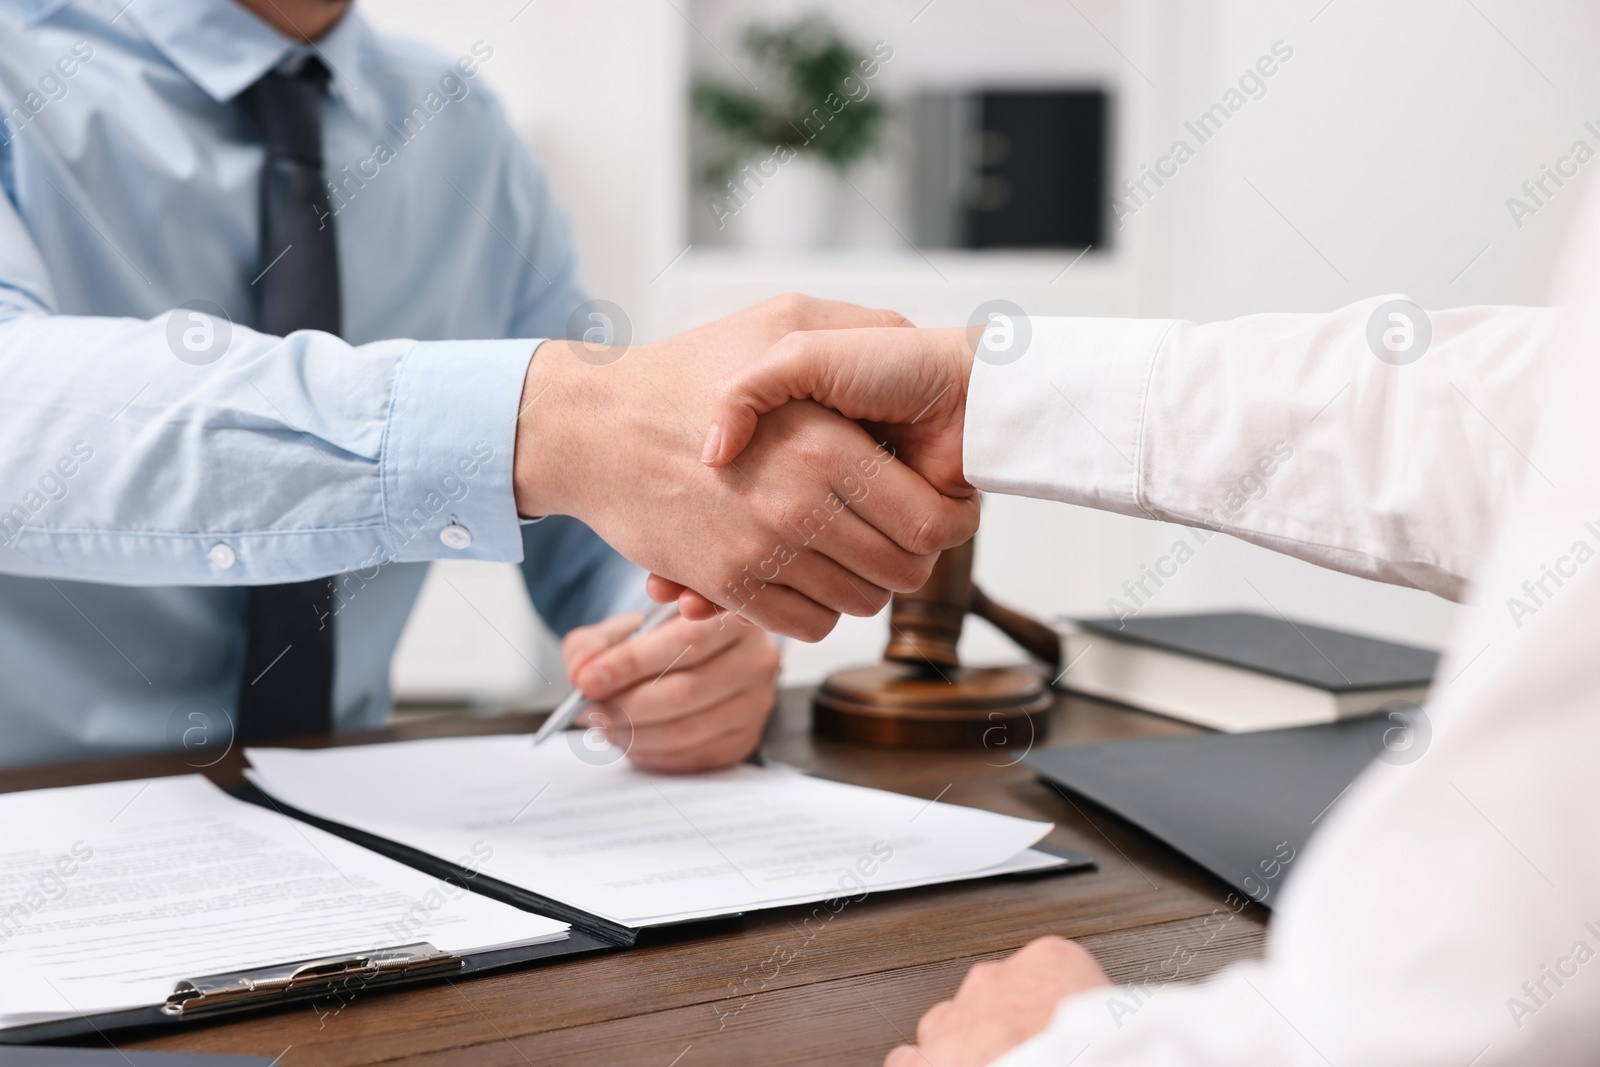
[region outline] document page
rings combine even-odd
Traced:
[[[458,856],[474,840],[493,846],[481,872],[627,926],[636,927],[973,877],[1014,862],[1052,828],[1049,824],[746,765],[690,777],[636,771],[614,749],[597,753],[557,738],[536,749],[525,735],[441,739],[319,750],[251,749],[252,778],[263,790],[290,806],[444,857]]]
[[[566,924],[499,903],[438,880],[303,823],[231,797],[200,776],[185,776],[0,795],[0,1029],[46,1019],[161,1004],[182,979],[422,942],[456,953],[565,938]],[[486,854],[487,844],[473,838],[460,853],[470,863]]]

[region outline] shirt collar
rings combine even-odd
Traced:
[[[331,71],[330,92],[362,120],[375,121],[379,110],[375,89],[365,80],[361,64],[363,37],[369,30],[351,10],[325,36],[309,45],[284,36],[234,0],[161,0],[130,5],[125,17],[136,22],[153,45],[177,68],[220,103],[229,101],[294,54],[315,54]]]

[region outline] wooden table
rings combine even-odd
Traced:
[[[1193,954],[1177,980],[1193,980],[1261,951],[1265,914],[1252,904],[1217,929],[1199,924],[1226,898],[1224,883],[1104,810],[1053,791],[1019,764],[1017,744],[976,751],[877,750],[812,739],[809,730],[809,691],[786,691],[763,748],[765,755],[837,779],[1056,823],[1048,840],[1096,855],[1098,872],[992,881],[883,894],[847,906],[825,925],[801,928],[810,906],[769,911],[683,940],[430,987],[358,996],[335,1013],[301,1008],[125,1043],[125,1047],[254,1054],[280,1058],[281,1067],[333,1067],[401,1061],[421,1067],[542,1067],[546,1064],[669,1067],[721,1064],[877,1064],[891,1047],[910,1037],[923,1010],[952,994],[971,963],[1004,955],[1046,932],[1080,939],[1119,981],[1138,981],[1174,971],[1173,954]],[[1179,723],[1065,695],[1053,708],[1050,745],[1195,732]],[[0,791],[191,772],[179,757],[162,755],[0,773]],[[529,730],[534,716],[492,719],[440,718],[343,739],[348,742]],[[224,786],[237,783],[241,761],[237,753],[206,772]]]

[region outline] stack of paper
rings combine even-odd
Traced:
[[[1031,849],[1052,825],[812,778],[796,772],[743,765],[691,778],[638,772],[615,752],[601,756],[557,742],[535,748],[521,735],[457,738],[318,750],[250,749],[251,778],[265,792],[293,808],[459,863],[465,858],[484,874],[620,924],[634,928],[1052,866],[1060,861]]]
[[[516,909],[457,888],[312,827],[229,797],[203,778],[190,776],[0,795],[0,1029],[55,1019],[161,1005],[181,980],[423,942],[455,955],[566,938],[567,924]]]

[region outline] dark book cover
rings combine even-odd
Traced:
[[[1429,684],[1439,662],[1438,652],[1262,614],[1236,612],[1143,617],[1120,620],[1113,618],[1072,620],[1083,630],[1119,640],[1233,666],[1336,693],[1416,687]]]

